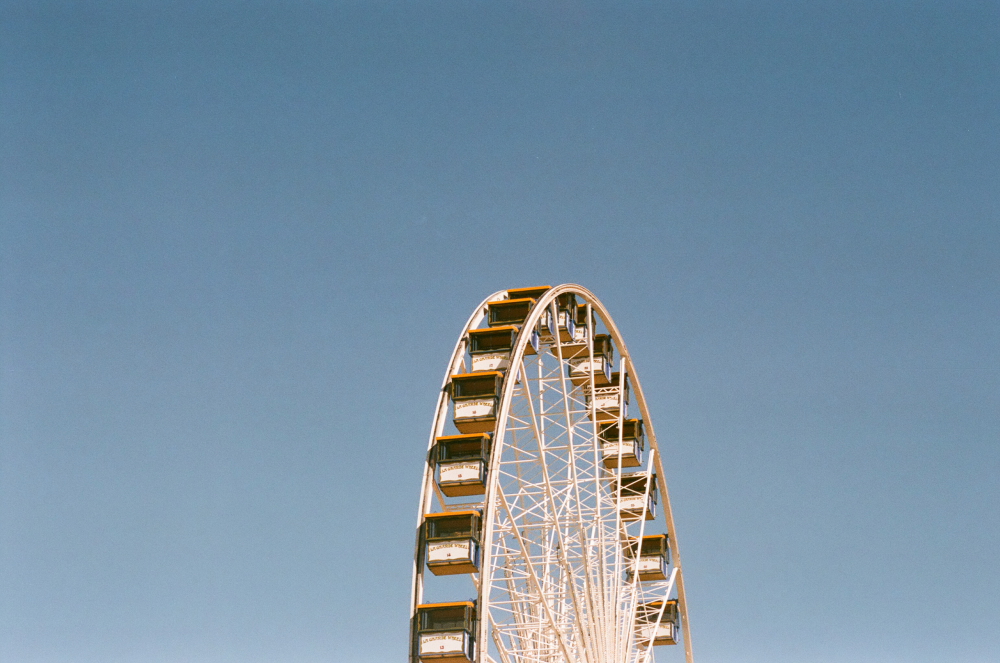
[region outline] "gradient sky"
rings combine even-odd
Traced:
[[[7,663],[282,663],[402,661],[405,655],[413,532],[427,434],[448,354],[472,306],[498,288],[577,282],[605,302],[629,344],[660,440],[685,568],[696,657],[702,663],[980,663],[1000,661],[1000,9],[996,2],[402,2],[32,2],[0,1],[0,661]]]

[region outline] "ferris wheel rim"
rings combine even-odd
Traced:
[[[484,309],[490,302],[499,300],[506,296],[506,290],[500,290],[483,299],[470,315],[457,340],[447,367],[438,395],[434,418],[429,437],[427,454],[430,454],[441,426],[442,419],[446,417],[448,404],[447,389],[457,361],[463,356],[468,331],[480,322],[484,316]],[[424,462],[424,478],[421,485],[421,489],[417,522],[417,530],[423,524],[429,501],[428,489],[433,481],[433,466],[428,462]],[[418,580],[422,574],[418,567],[420,540],[417,536],[412,573],[411,592],[411,619],[415,613],[418,602]]]
[[[514,375],[523,370],[523,361],[531,330],[535,329],[560,295],[571,293],[582,296],[591,310],[599,316],[613,340],[636,400],[651,449],[650,469],[656,476],[656,486],[662,494],[664,515],[676,584],[685,654],[688,663],[693,661],[687,605],[679,547],[658,444],[640,381],[622,334],[604,304],[588,288],[570,283],[549,288],[538,298],[524,322],[510,355],[508,373]],[[470,316],[457,341],[447,368],[439,395],[428,446],[429,454],[445,424],[450,403],[447,387],[459,364],[463,362],[469,332],[483,321],[489,303],[507,298],[507,290],[500,290],[485,298]],[[492,546],[485,545],[477,585],[478,597],[477,663],[486,663],[493,660],[487,653],[489,596],[483,596],[492,561]],[[504,380],[501,400],[497,409],[490,459],[491,468],[504,445],[508,420],[517,380]],[[500,472],[490,472],[482,504],[485,520],[482,540],[489,543],[492,539]],[[418,518],[418,529],[424,520],[435,488],[433,463],[426,462]],[[411,616],[415,614],[422,591],[422,570],[418,567],[421,543],[418,535],[414,557],[413,580],[411,596]],[[561,361],[561,341],[557,340]],[[563,375],[564,394],[566,379]]]

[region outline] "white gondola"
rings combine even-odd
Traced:
[[[427,514],[424,521],[425,557],[428,568],[436,575],[449,575],[475,573],[479,571],[480,548],[481,512],[472,510]]]
[[[622,520],[636,520],[640,519],[651,520],[655,518],[655,508],[657,499],[656,488],[656,474],[649,475],[644,472],[623,474],[612,483],[612,490],[616,490],[620,480],[621,491],[618,501],[618,510]]]
[[[665,602],[661,601],[654,601],[637,606],[636,631],[637,644],[644,648],[650,645],[675,645],[679,643],[680,620],[677,600],[673,599]]]
[[[642,421],[638,419],[627,419],[622,422],[621,430],[619,430],[618,419],[608,421],[598,421],[597,425],[601,446],[602,457],[605,467],[609,468],[624,467],[639,467],[642,462],[642,453],[644,449],[644,439],[642,425]]]
[[[469,331],[469,350],[473,372],[484,371],[502,371],[509,368],[510,356],[517,339],[520,328],[516,324],[496,327],[473,330]],[[536,330],[531,330],[529,343],[526,349],[526,354],[534,354],[538,347],[538,336]]]
[[[588,331],[586,323],[586,304],[576,304],[576,312],[573,316],[574,324],[572,338],[566,339],[561,339],[561,355],[564,360],[587,355],[589,352]],[[592,315],[594,322],[593,328],[596,328],[596,316]],[[553,326],[552,334],[554,335],[555,331]]]
[[[575,343],[577,307],[575,294],[567,293],[558,297],[555,302],[556,308],[555,317],[549,309],[543,314],[538,327],[541,342],[547,345],[554,344],[557,333],[560,343]],[[525,292],[530,294],[533,289],[524,289],[515,291],[507,291],[517,293],[521,296],[525,296]]]
[[[453,420],[456,427],[461,433],[480,433],[493,431],[496,423],[496,418],[503,381],[504,373],[492,371],[461,374],[452,376],[451,385],[451,395],[454,406]]]
[[[588,354],[579,356],[569,361],[569,379],[576,385],[588,383],[592,374],[595,386],[611,386],[613,358],[614,353],[611,338],[607,333],[594,336],[593,351],[592,356]]]
[[[626,548],[626,554],[631,559],[628,570],[628,576],[631,580],[633,570],[638,571],[639,579],[643,581],[666,580],[668,577],[667,570],[670,560],[668,541],[666,534],[642,536],[641,543],[632,538]],[[638,559],[636,560],[636,549],[638,549]]]
[[[476,606],[473,601],[462,602],[427,604],[417,606],[414,649],[416,658],[425,663],[472,663],[475,657],[475,649],[474,638],[476,622]]]
[[[587,341],[587,331],[588,327],[586,314],[587,304],[578,304],[576,308],[574,343],[581,343]],[[591,310],[590,329],[597,329],[597,318],[592,308]]]
[[[595,386],[592,391],[589,384],[584,383],[584,392],[586,397],[588,417],[591,413],[591,400],[593,397],[593,409],[597,414],[598,419],[616,418],[620,416],[628,417],[629,389],[629,381],[627,375],[622,385],[620,372],[616,371],[611,374],[611,385],[603,387]]]
[[[484,494],[486,489],[486,480],[491,440],[490,434],[486,433],[468,434],[437,437],[433,453],[433,457],[436,464],[438,484],[443,494],[449,497],[453,497]]]
[[[557,297],[557,317],[554,325],[558,331],[559,337],[561,343],[574,343],[575,337],[577,310],[576,296],[571,293],[566,293]]]

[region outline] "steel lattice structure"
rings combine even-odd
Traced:
[[[676,609],[680,624],[679,636],[687,663],[693,663],[687,605],[676,534],[658,444],[636,371],[620,333],[604,306],[591,292],[577,285],[567,284],[545,290],[532,305],[511,347],[496,410],[483,497],[449,499],[439,487],[432,455],[436,440],[446,433],[454,415],[450,386],[453,376],[469,372],[469,332],[483,327],[490,304],[506,300],[508,290],[494,293],[476,308],[459,337],[445,376],[432,427],[419,510],[418,527],[430,513],[477,510],[482,514],[481,551],[476,572],[461,576],[475,598],[476,618],[469,657],[474,663],[646,663],[654,657],[650,640],[667,621],[666,608]],[[614,390],[599,383],[595,342],[603,329],[617,354],[619,408],[601,410],[603,392]],[[650,580],[641,577],[638,542],[654,531],[665,530],[669,551],[662,579]],[[629,385],[649,449],[636,468],[625,467],[626,406]],[[411,614],[415,616],[432,582],[425,565],[425,542],[418,533],[414,560]],[[584,323],[571,339],[558,304],[573,295]],[[410,651],[410,663],[431,663],[434,654],[423,655],[415,643]],[[617,431],[617,456],[609,456],[608,430]],[[653,514],[657,493],[663,514]],[[540,328],[547,331],[540,338],[531,336]],[[456,591],[454,580],[445,591]]]

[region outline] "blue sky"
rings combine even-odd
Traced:
[[[1000,7],[994,3],[591,3],[567,1],[534,3],[0,2],[0,660],[23,662],[283,662],[400,660],[405,654],[413,527],[428,428],[448,354],[471,308],[491,291],[575,281],[593,290],[610,309],[632,352],[658,432],[684,560],[697,660],[742,663],[997,661],[1000,524]]]

